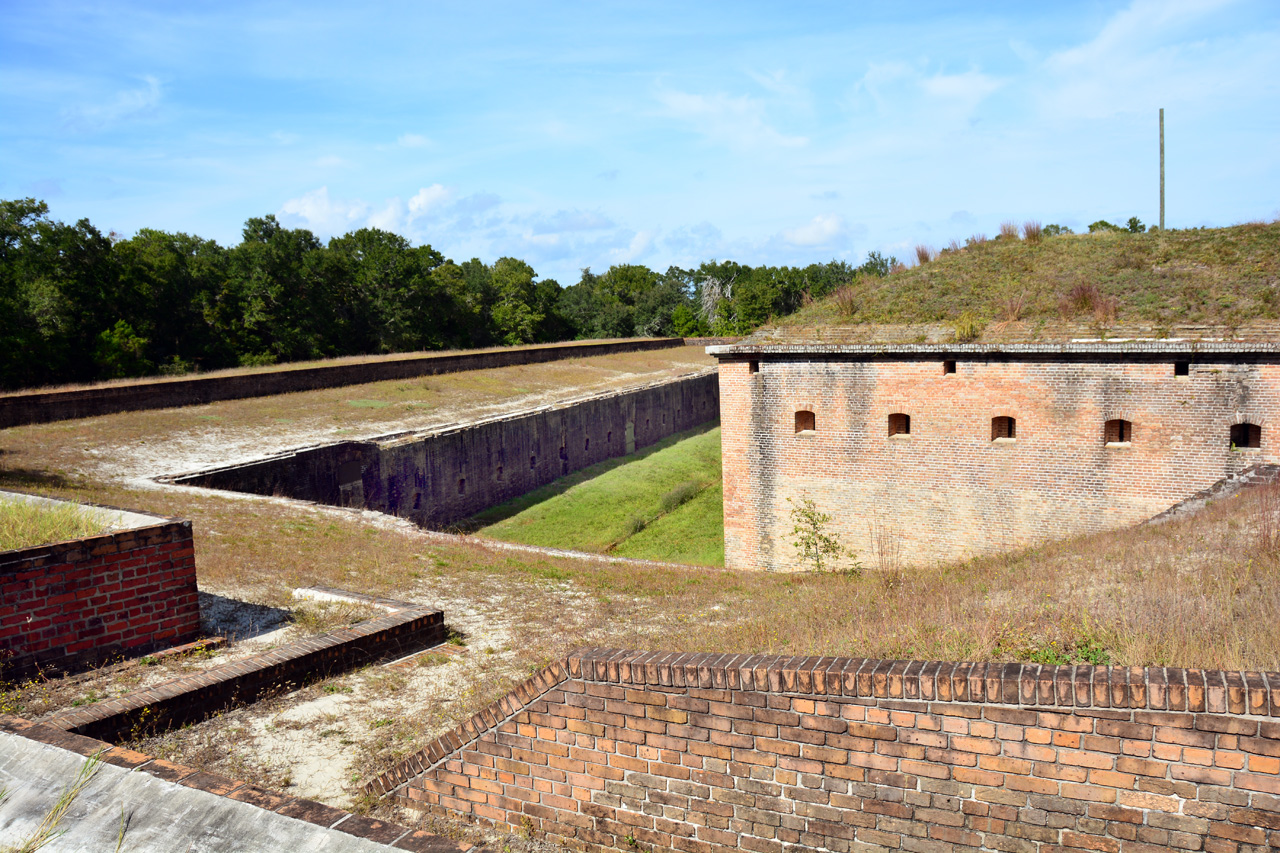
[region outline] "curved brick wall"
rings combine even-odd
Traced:
[[[1155,668],[1077,667],[658,653],[588,648],[549,668],[370,785],[374,792],[420,808],[457,814],[591,849],[663,848],[686,851],[815,849],[854,850],[1147,851],[1177,849],[1238,853],[1275,849],[1280,839],[1280,674]]]
[[[791,502],[808,498],[832,518],[830,529],[867,564],[874,564],[881,536],[900,545],[903,560],[915,564],[958,559],[1139,523],[1251,466],[1280,463],[1280,350],[1276,346],[1149,342],[1006,346],[791,347],[746,345],[712,348],[720,360],[726,563],[729,568],[789,571],[802,567],[792,540]],[[1231,426],[1245,422],[1261,427],[1261,447],[1232,449]],[[1016,437],[994,440],[993,419],[1014,418]],[[1128,421],[1124,442],[1108,439],[1106,422]],[[816,421],[816,429],[800,430],[799,412]]]

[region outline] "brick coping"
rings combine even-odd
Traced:
[[[387,614],[369,619],[350,627],[298,640],[281,647],[184,676],[122,696],[79,707],[63,709],[39,721],[51,727],[80,734],[114,736],[138,726],[166,726],[176,722],[193,722],[205,719],[223,708],[256,700],[259,696],[288,684],[297,686],[352,668],[372,658],[401,650],[406,641],[444,640],[443,612],[434,608],[328,589],[355,599],[366,599],[390,610]]]
[[[1031,357],[1049,355],[1122,355],[1153,356],[1280,355],[1280,341],[1245,341],[1120,338],[1107,340],[1077,340],[1065,342],[1016,343],[886,343],[852,344],[822,343],[807,341],[756,343],[744,342],[736,344],[707,346],[706,353],[718,358],[729,358],[748,355],[797,355],[926,356],[939,357],[949,354],[961,356],[997,355]]]
[[[571,678],[589,682],[667,688],[688,688],[822,696],[857,701],[899,700],[904,703],[991,704],[1038,708],[1065,708],[1092,716],[1128,716],[1132,711],[1181,712],[1271,718],[1280,717],[1280,674],[1174,668],[919,661],[805,656],[660,652],[605,648],[582,648],[545,668],[432,743],[366,784],[366,790],[378,796],[392,795],[412,779],[427,772],[454,753],[512,718],[541,696]]]
[[[231,778],[159,759],[102,741],[68,732],[53,726],[0,713],[0,731],[88,757],[99,756],[104,763],[130,770],[147,773],[163,780],[240,802],[284,816],[374,842],[386,844],[392,849],[425,853],[464,853],[475,848],[471,845],[459,844],[437,835],[362,816],[317,802],[274,792]]]

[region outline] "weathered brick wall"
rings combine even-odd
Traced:
[[[191,640],[199,631],[199,613],[191,523],[181,519],[82,539],[0,553],[0,674],[9,678],[25,677],[41,667],[67,668],[96,662],[122,651],[138,654]]]
[[[1280,675],[1157,668],[1076,667],[652,653],[594,649],[572,654],[376,781],[372,790],[420,808],[458,814],[587,849],[672,849],[684,851],[884,850],[1106,851],[1131,853],[1171,849],[1248,853],[1280,847]]]
[[[523,414],[494,419],[428,435],[411,435],[383,442],[343,442],[295,452],[259,462],[174,478],[175,482],[374,509],[406,517],[426,526],[443,527],[519,496],[584,467],[646,447],[671,435],[717,419],[719,386],[714,370],[697,375],[631,390],[592,397]]]
[[[836,356],[771,354],[722,357],[720,371],[724,461],[726,562],[730,568],[784,570],[800,569],[788,503],[808,498],[833,518],[831,527],[865,564],[876,565],[876,533],[899,545],[906,563],[960,558],[1140,522],[1247,466],[1279,461],[1280,365],[1265,360],[1244,362],[1226,357],[1192,362],[1188,377],[1175,377],[1175,355],[1137,360],[1123,353],[1056,358],[940,353],[933,355]],[[1260,449],[1231,450],[1230,425],[1247,421],[1262,426]],[[1132,422],[1131,442],[1108,446],[1103,425],[1113,418]],[[991,422],[995,417],[1014,417],[1017,429],[1014,441],[992,441]],[[910,435],[889,436],[888,419],[894,413],[910,415]],[[797,433],[796,411],[813,411],[817,429]],[[956,360],[956,372],[944,373],[943,358]]]
[[[0,394],[0,428],[109,414],[118,412],[176,407],[421,376],[585,357],[615,353],[669,348],[684,345],[681,338],[640,338],[611,341],[579,341],[545,345],[494,348],[490,350],[420,354],[362,362],[301,367],[284,366],[275,370],[247,374],[177,378],[59,391]]]

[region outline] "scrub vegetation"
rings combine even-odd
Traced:
[[[98,535],[107,529],[107,524],[90,509],[71,504],[55,504],[51,505],[6,499],[0,495],[0,551],[24,548]]]
[[[778,321],[780,327],[793,332],[805,327],[859,324],[963,324],[968,334],[985,326],[975,337],[996,338],[1009,331],[1050,336],[1061,323],[1104,328],[1139,324],[1164,334],[1179,326],[1205,325],[1231,329],[1280,320],[1280,223],[1250,223],[1225,228],[1154,231],[1128,230],[1101,221],[1087,234],[1059,233],[1057,226],[1011,226],[991,240],[979,234],[935,253],[918,251],[919,264],[884,277],[857,276],[847,287]],[[904,340],[912,340],[915,331],[901,330]],[[1007,329],[1010,324],[1021,324],[1021,330]]]

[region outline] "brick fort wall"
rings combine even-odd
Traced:
[[[381,441],[350,441],[301,450],[262,461],[174,478],[172,482],[368,508],[405,517],[425,526],[438,528],[450,525],[593,464],[634,452],[672,435],[715,420],[719,415],[718,384],[714,369],[699,374],[628,391],[606,394],[426,435],[412,435]]]
[[[66,669],[99,662],[116,653],[140,654],[192,640],[199,632],[199,612],[191,522],[183,520],[168,520],[152,525],[50,545],[0,552],[0,677],[15,679],[31,675],[41,668]]]
[[[991,353],[939,351],[930,355],[721,354],[720,377],[725,495],[726,565],[738,569],[794,570],[802,567],[793,541],[791,507],[806,498],[832,517],[830,527],[867,565],[876,566],[877,540],[896,542],[906,563],[954,559],[1137,523],[1247,467],[1279,460],[1280,363],[1203,355],[1185,363],[1187,375],[1176,375],[1177,354],[1136,359],[1127,353],[1006,356]],[[1258,426],[1259,448],[1231,447],[1231,426],[1245,422]],[[1013,418],[1014,437],[995,438],[993,419]],[[1107,421],[1126,421],[1128,433],[1108,436]]]
[[[374,782],[371,790],[417,808],[460,815],[586,849],[671,849],[696,853],[737,850],[936,851],[992,850],[1043,853],[1089,850],[1134,853],[1171,849],[1240,853],[1277,849],[1280,839],[1280,675],[1153,668],[951,663],[644,652],[588,648],[553,666]]]

